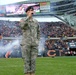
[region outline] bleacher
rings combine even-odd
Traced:
[[[76,30],[72,29],[71,27],[64,23],[59,21],[60,22],[39,22],[40,24],[40,29],[41,37],[44,37],[46,39],[44,43],[45,44],[41,47],[39,47],[40,53],[44,54],[41,56],[48,56],[47,53],[49,50],[53,50],[58,51],[62,50],[62,51],[64,54],[65,56],[65,51],[66,53],[69,46],[68,45],[69,41],[68,43],[69,40],[74,40],[75,43],[76,41],[75,42],[76,36]],[[19,49],[20,50],[15,51],[18,52],[18,51],[21,52],[21,51],[19,43],[21,41],[22,35],[21,29],[19,27],[19,22],[17,21],[6,21],[0,20],[0,30],[1,28],[0,33],[2,34],[3,38],[2,37],[0,45],[1,47],[0,52],[4,51],[4,54],[8,52],[6,51],[9,51],[9,49],[7,48],[9,44],[13,45],[12,46],[10,50],[15,52],[13,49],[16,45],[18,50]],[[13,55],[9,57],[14,57],[12,56],[16,57],[21,56],[20,54],[21,54],[21,53],[17,56],[12,54]],[[44,51],[41,50],[43,46],[43,49],[44,47]],[[3,56],[1,55],[1,57],[5,57]],[[44,39],[39,40],[41,41]],[[57,54],[58,56],[60,55],[58,54]],[[5,46],[6,48],[4,48]],[[18,44],[15,44],[16,43]]]

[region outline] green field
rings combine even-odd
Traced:
[[[44,58],[40,57],[42,58],[38,57],[36,61],[36,75],[76,75],[76,57],[57,57],[53,58],[49,57],[42,57]],[[9,59],[4,58],[0,58],[0,75],[24,75],[23,70],[24,69],[23,67],[24,63],[23,65],[23,60],[20,58],[7,58]]]

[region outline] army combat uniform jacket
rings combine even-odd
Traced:
[[[39,40],[40,35],[39,32],[39,22],[38,24],[37,20],[33,19],[34,18],[30,19],[28,17],[26,18],[21,19],[23,20],[23,23],[22,21],[20,25],[22,30],[23,36],[21,44],[23,45],[25,44],[29,45],[27,44],[37,45]]]

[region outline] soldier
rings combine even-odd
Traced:
[[[35,75],[35,69],[36,65],[35,67],[36,58],[38,54],[38,44],[40,35],[39,28],[39,24],[37,20],[32,17],[33,13],[34,15],[34,10],[32,6],[30,6],[26,9],[26,13],[27,17],[26,18],[22,18],[20,21],[20,26],[22,30],[23,36],[21,44],[22,53],[22,57],[24,61],[24,73],[27,75]]]

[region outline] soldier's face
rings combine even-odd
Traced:
[[[30,9],[31,10],[27,11],[27,15],[31,17],[34,13],[34,10]]]
[[[31,9],[28,11],[32,14],[34,14],[34,10],[32,9]]]

